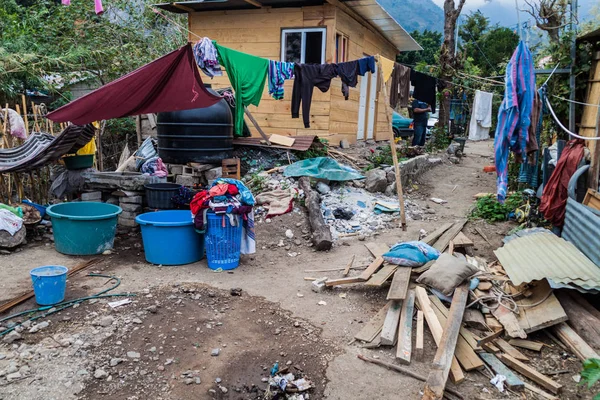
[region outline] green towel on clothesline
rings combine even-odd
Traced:
[[[332,181],[345,181],[363,179],[365,178],[358,172],[351,168],[340,164],[332,158],[324,157],[315,158],[302,160],[287,166],[284,172],[284,176],[289,177],[297,177],[306,176],[321,179],[326,179]]]
[[[220,45],[213,41],[218,53],[219,62],[225,69],[234,92],[236,101],[234,130],[235,136],[243,136],[244,118],[244,110],[246,106],[253,105],[258,106],[260,102],[265,85],[268,69],[269,60],[234,50]]]

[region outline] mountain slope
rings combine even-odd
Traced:
[[[421,31],[428,30],[442,32],[444,20],[443,10],[431,0],[377,0],[380,5],[398,22],[401,24],[404,29],[410,33],[415,30]]]

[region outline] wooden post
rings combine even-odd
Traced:
[[[36,108],[36,105],[32,102],[31,102],[34,118],[34,130],[38,131],[39,132],[41,130],[39,125],[38,124]]]
[[[593,150],[591,155],[591,159],[590,168],[588,172],[588,188],[590,188],[597,191],[599,184],[598,178],[600,173],[600,144],[597,139],[593,146]],[[596,123],[595,132],[595,137],[600,137],[600,103],[598,107]]]
[[[138,115],[136,117],[136,129],[137,141],[138,147],[140,147],[143,141],[141,129],[141,117],[142,116]]]
[[[268,145],[271,145],[271,143],[265,132],[262,129],[249,111],[246,106],[244,109],[245,114],[250,120],[259,133],[261,135]]]
[[[438,349],[435,356],[432,369],[428,377],[424,390],[423,400],[442,399],[450,370],[462,322],[462,318],[465,310],[469,294],[469,289],[468,284],[463,284],[455,289],[447,321],[443,329],[443,334],[438,346]]]
[[[101,123],[101,127],[96,136],[97,158],[99,172],[104,170],[103,160],[102,145],[102,136],[105,130],[106,122],[104,119]]]
[[[3,123],[4,123],[3,130],[3,143],[5,148],[9,147],[7,138],[7,134],[8,130],[7,129],[9,125],[8,116],[8,110],[9,106],[7,102],[5,106],[4,118]]]
[[[26,100],[25,94],[22,94],[23,114],[23,119],[24,117],[26,136],[30,135],[29,134],[29,127],[28,114]]]
[[[396,148],[392,126],[392,117],[390,116],[391,112],[389,105],[389,97],[387,89],[387,85],[383,80],[383,75],[380,61],[378,61],[378,78],[382,83],[384,95],[386,115],[387,122],[390,128],[390,142],[391,152],[394,164],[395,175],[397,194],[399,200],[401,219],[401,227],[403,231],[406,231],[406,217],[403,196],[403,191],[399,166]]]

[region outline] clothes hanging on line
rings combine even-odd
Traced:
[[[268,77],[269,93],[274,99],[279,100],[284,99],[284,84],[286,80],[294,78],[294,63],[288,62],[282,62],[270,60],[269,63]]]
[[[336,71],[337,75],[341,78],[342,84],[341,90],[346,100],[350,99],[349,98],[349,87],[356,87],[358,83],[359,61],[355,59],[354,61],[346,62],[335,64]]]
[[[253,105],[258,106],[261,99],[268,73],[269,60],[241,52],[222,46],[215,42],[213,42],[217,50],[220,63],[226,70],[235,95],[236,103],[235,127],[234,131],[237,136],[243,136],[244,118],[244,111],[246,106]]]
[[[357,60],[359,64],[358,69],[358,73],[360,76],[364,76],[367,72],[375,73],[376,72],[375,65],[376,65],[374,56],[367,56],[369,57],[364,57],[358,60]]]
[[[527,131],[527,143],[525,148],[527,157],[527,163],[532,164],[533,162],[533,154],[539,150],[538,140],[536,135],[537,131],[537,127],[539,118],[540,118],[542,106],[541,99],[537,90],[534,94],[534,98],[533,102],[529,127]]]
[[[394,70],[395,64],[395,62],[382,56],[379,57],[384,82],[388,82]]]
[[[410,94],[410,79],[411,69],[399,63],[395,63],[391,77],[390,102],[390,106],[395,109],[397,107],[407,107],[409,102]]]
[[[312,99],[314,86],[323,92],[327,92],[330,88],[331,80],[337,76],[336,68],[334,64],[302,64],[296,63],[294,73],[295,77],[292,96],[291,113],[293,118],[299,118],[300,105],[302,105],[302,115],[305,128],[310,128],[310,110]]]
[[[436,93],[437,79],[428,75],[421,73],[411,69],[410,81],[414,88],[413,93],[413,97],[417,99],[430,105],[432,110],[436,110]]]
[[[494,144],[496,169],[497,173],[497,191],[498,201],[503,203],[506,197],[508,185],[508,160],[510,151],[514,152],[516,162],[521,163],[526,150],[528,132],[535,91],[535,78],[532,53],[522,40],[517,47],[506,67],[505,82],[505,94],[499,110]]]
[[[544,115],[548,113],[545,103],[545,96],[546,98],[545,88],[538,89],[534,103],[531,121],[530,130],[530,132],[532,128],[536,129],[533,137],[529,131],[529,140],[535,140],[538,150],[528,154],[528,162],[521,165],[519,177],[519,182],[528,184],[531,188],[536,189],[539,187],[539,158],[540,154],[539,149],[539,145],[540,141]],[[536,98],[539,105],[539,112],[537,111]],[[528,143],[528,146],[531,150],[532,146]],[[538,112],[537,117],[534,114]]]
[[[216,48],[211,40],[206,37],[204,37],[193,46],[194,57],[199,68],[209,77],[222,76],[223,74],[221,67],[218,61],[218,54]]]
[[[489,132],[492,125],[492,106],[493,94],[488,92],[477,90],[474,98],[471,117],[469,127],[469,134],[468,139],[476,141],[489,139]]]

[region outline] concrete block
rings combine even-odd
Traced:
[[[192,176],[179,175],[176,179],[176,183],[184,186],[191,187],[195,184],[199,182],[199,178]]]
[[[82,201],[101,201],[102,199],[102,192],[100,191],[95,191],[93,192],[88,192],[82,193],[81,198]]]
[[[139,205],[143,204],[143,196],[132,196],[130,197],[121,197],[120,199],[120,203],[123,204],[123,203],[128,204],[139,204]]]
[[[181,175],[186,176],[193,176],[194,174],[194,168],[189,166],[184,166],[186,165],[182,166],[182,171]]]
[[[184,165],[172,165],[170,164],[168,168],[169,172],[174,175],[181,175],[183,172]]]
[[[120,204],[119,197],[115,196],[109,196],[106,201],[106,203],[115,205],[119,205]]]
[[[120,217],[128,219],[135,219],[135,217],[141,213],[139,212],[124,211],[120,214]]]
[[[350,144],[348,140],[346,139],[342,139],[340,142],[340,148],[345,149],[346,149],[350,148]]]
[[[222,167],[218,167],[210,169],[204,172],[204,175],[207,181],[214,181],[214,180],[222,177]]]
[[[325,283],[328,279],[328,277],[323,277],[312,282],[311,286],[311,290],[314,292],[319,293],[324,291],[326,287]]]
[[[134,219],[127,218],[120,216],[118,218],[118,225],[126,227],[136,227],[137,225],[137,224]]]
[[[121,203],[120,206],[123,210],[125,212],[136,213],[136,217],[142,210],[142,208],[141,204],[140,204]]]

